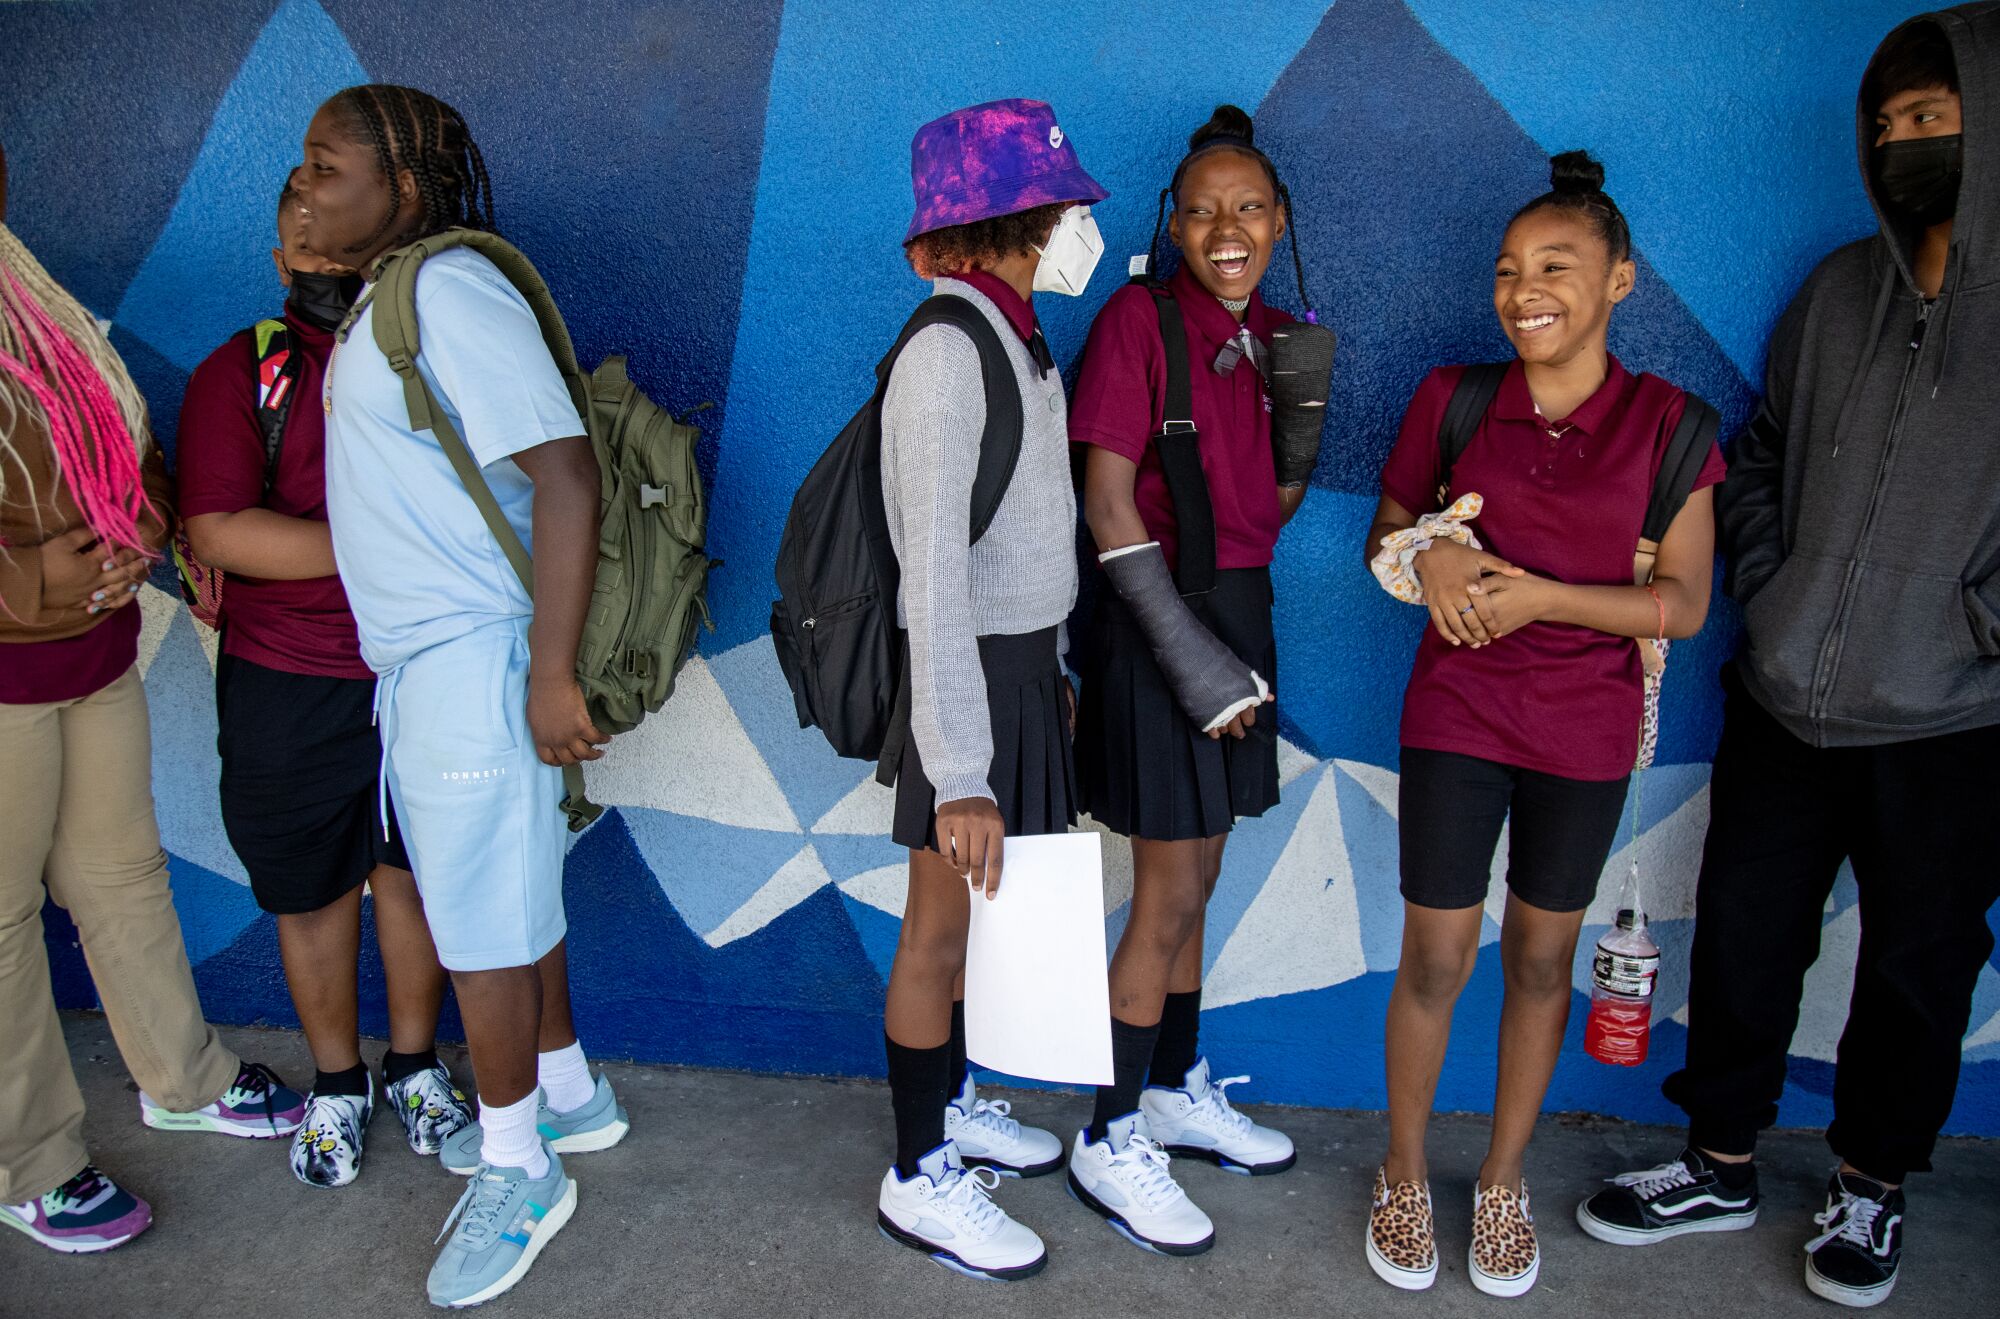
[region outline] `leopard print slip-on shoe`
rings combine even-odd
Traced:
[[[1378,1168],[1366,1237],[1366,1255],[1372,1271],[1391,1285],[1404,1290],[1424,1290],[1435,1282],[1438,1266],[1431,1200],[1427,1184],[1407,1181],[1388,1186],[1385,1169]]]
[[[1476,1191],[1468,1266],[1469,1275],[1475,1287],[1491,1296],[1512,1297],[1523,1295],[1535,1285],[1539,1270],[1539,1251],[1525,1180],[1519,1192],[1505,1186],[1487,1186]]]

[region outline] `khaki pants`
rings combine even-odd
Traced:
[[[20,1203],[47,1193],[77,1173],[87,1161],[80,1132],[84,1109],[53,1000],[40,915],[45,891],[73,917],[105,1013],[128,1071],[146,1094],[173,1111],[194,1110],[216,1101],[234,1081],[240,1064],[203,1019],[170,889],[150,789],[150,733],[144,691],[136,667],[105,688],[80,700],[37,705],[0,705],[0,977],[0,1202]]]

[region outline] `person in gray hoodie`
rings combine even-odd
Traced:
[[[1723,677],[1728,700],[1711,789],[1711,821],[1698,888],[1686,1065],[1663,1088],[1690,1116],[1689,1144],[1673,1162],[1624,1176],[1577,1208],[1584,1231],[1615,1244],[1645,1244],[1687,1233],[1748,1228],[1757,1216],[1756,1134],[1776,1120],[1806,972],[1817,956],[1824,908],[1843,861],[1853,862],[1862,929],[1853,995],[1838,1052],[1828,1141],[1839,1160],[1804,1268],[1812,1292],[1850,1306],[1876,1305],[1893,1289],[1902,1245],[1905,1177],[1929,1169],[1934,1141],[1952,1106],[1975,983],[1995,944],[1986,918],[2000,891],[1990,848],[1990,818],[2000,799],[2000,372],[2000,134],[2000,4],[1989,0],[1913,17],[1886,37],[1864,77],[1856,115],[1860,167],[1880,232],[1832,252],[1811,275],[1773,333],[1763,406],[1737,444],[1717,504],[1729,593],[1744,607],[1745,647]]]

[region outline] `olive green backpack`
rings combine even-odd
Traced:
[[[381,258],[370,292],[374,340],[402,381],[412,429],[432,431],[529,595],[533,596],[533,562],[500,509],[480,468],[416,365],[420,339],[414,299],[418,273],[426,258],[458,246],[487,257],[526,299],[578,409],[602,474],[599,556],[592,599],[579,644],[576,675],[596,728],[610,736],[630,730],[671,696],[679,668],[692,650],[698,619],[713,629],[705,599],[706,577],[716,563],[705,556],[706,502],[696,460],[698,430],[659,407],[629,380],[623,355],[609,355],[591,376],[582,373],[564,322],[542,278],[525,255],[495,234],[455,227],[400,248]],[[603,811],[585,795],[581,767],[565,768],[563,808],[572,831],[583,829]],[[358,305],[340,332],[343,340],[360,310]]]

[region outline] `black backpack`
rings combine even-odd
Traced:
[[[874,393],[834,439],[804,479],[790,507],[774,567],[780,598],[773,604],[770,623],[778,660],[793,695],[800,727],[817,726],[840,756],[877,761],[880,781],[893,783],[908,732],[909,692],[906,639],[896,621],[900,570],[890,539],[882,490],[881,409],[893,367],[905,345],[920,330],[939,323],[957,326],[979,350],[985,387],[986,417],[971,500],[970,543],[977,543],[989,526],[1011,480],[1022,446],[1023,418],[1020,394],[1007,349],[984,314],[966,298],[938,294],[920,305],[877,367]]]

